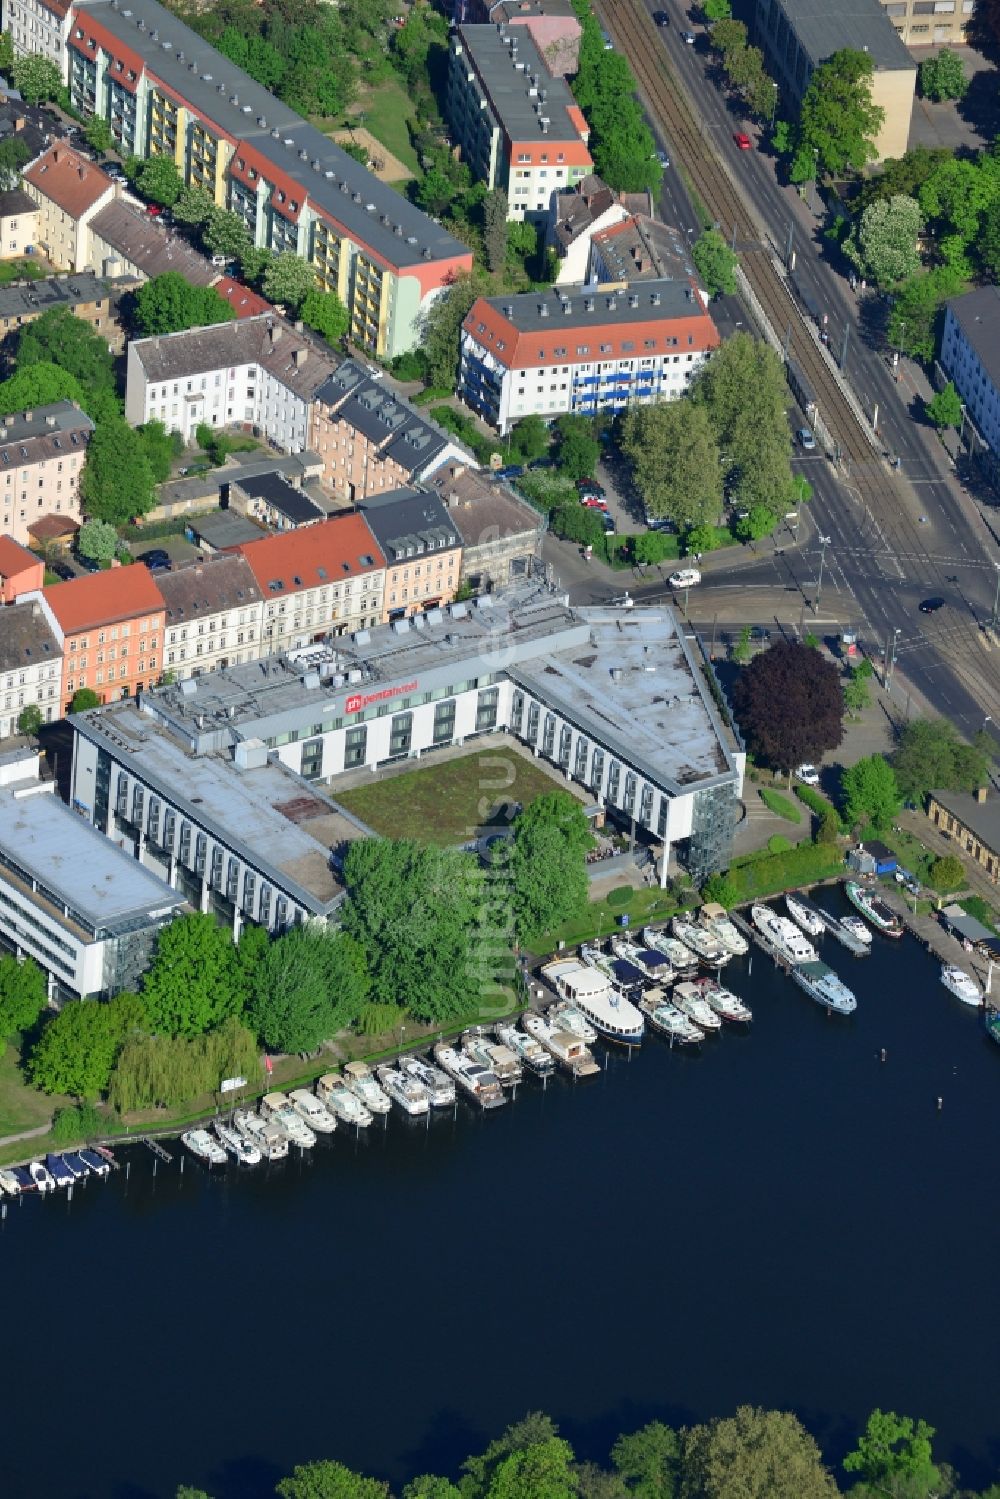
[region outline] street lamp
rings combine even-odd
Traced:
[[[812,208],[815,213],[817,211],[818,199],[817,183],[818,173],[818,163],[819,147],[813,147],[814,163],[814,170],[812,182]]]
[[[777,81],[771,80],[771,84],[773,92],[772,107],[770,121],[770,130],[773,132],[779,92]]]
[[[994,602],[993,612],[991,622],[991,628],[996,628],[998,621],[998,614],[1000,614],[1000,563],[995,562],[994,566],[997,573],[997,583]]]
[[[814,614],[818,612],[821,596],[825,558],[825,550],[827,545],[831,544],[831,537],[820,535],[818,539],[820,544],[820,565],[814,607]]]
[[[901,633],[901,628],[898,627],[894,629],[888,653],[885,687],[888,692],[891,687],[892,679],[896,658],[898,639]]]

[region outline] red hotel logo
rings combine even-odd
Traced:
[[[358,712],[371,704],[392,699],[399,696],[407,694],[415,690],[418,685],[417,681],[412,681],[407,683],[366,694],[355,694],[347,697],[345,704],[345,713],[350,714]]]

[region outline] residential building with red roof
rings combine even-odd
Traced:
[[[589,128],[564,78],[551,76],[532,36],[522,25],[507,29],[502,25],[459,26],[452,34],[445,108],[453,134],[475,179],[507,194],[509,220],[532,220],[546,227],[550,222],[556,195],[593,171],[593,162],[588,148]]]
[[[273,314],[273,306],[265,298],[254,292],[230,276],[225,276],[214,283],[214,290],[232,306],[237,320],[264,314]]]
[[[117,197],[118,190],[115,184],[95,163],[74,150],[63,141],[51,147],[25,169],[23,176],[25,190],[38,206],[39,214],[37,241],[39,248],[57,268],[75,271],[87,268],[91,263],[89,225],[92,218]]]
[[[43,562],[24,546],[17,542],[9,535],[0,535],[0,606],[13,604],[20,595],[42,588],[44,568]]]
[[[162,673],[165,603],[156,582],[146,566],[135,564],[79,577],[44,588],[39,596],[63,652],[62,693],[63,711],[67,711],[76,690],[90,687],[103,703],[134,695],[138,689],[155,683]]]
[[[547,421],[565,413],[591,415],[604,410],[618,412],[633,404],[676,399],[721,340],[695,281],[660,279],[640,283],[555,288],[546,292],[477,299],[462,325],[459,388],[462,398],[503,434],[520,418],[534,413]]]
[[[262,654],[303,647],[330,635],[344,635],[375,626],[382,620],[387,561],[361,514],[345,513],[308,527],[245,543],[233,548],[247,559],[265,601]]]

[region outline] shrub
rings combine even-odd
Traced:
[[[783,835],[776,834],[771,836],[768,840],[768,849],[770,853],[775,854],[787,852],[791,850],[793,845],[789,839]]]
[[[715,902],[728,910],[739,902],[739,891],[737,885],[725,874],[713,874],[704,884],[701,891],[702,898],[705,903]]]
[[[805,842],[785,853],[761,852],[735,860],[727,875],[739,892],[739,903],[769,895],[775,892],[810,884],[837,874],[842,868],[842,859],[839,849]]]
[[[53,1119],[51,1130],[52,1139],[56,1143],[62,1145],[89,1140],[102,1133],[104,1127],[102,1118],[98,1111],[92,1104],[84,1103],[76,1107],[65,1107],[58,1110]]]
[[[935,859],[928,872],[927,881],[933,889],[941,893],[947,893],[963,887],[966,883],[965,870],[960,860],[953,854]]]
[[[832,804],[819,792],[813,787],[800,783],[796,783],[794,788],[795,794],[816,816],[822,818],[828,810],[832,810]]]
[[[362,1036],[375,1036],[385,1034],[398,1029],[405,1022],[407,1011],[401,1006],[390,1003],[368,1003],[363,1007],[358,1018],[357,1027]]]
[[[761,798],[770,811],[786,820],[797,824],[801,822],[801,813],[799,808],[787,797],[769,788],[762,788],[760,792]]]
[[[815,842],[826,846],[835,845],[841,832],[840,820],[836,811],[832,806],[828,806],[821,816],[815,834]]]

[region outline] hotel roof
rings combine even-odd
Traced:
[[[69,636],[121,620],[129,620],[142,615],[161,613],[164,608],[163,597],[148,568],[138,563],[71,579],[45,588],[43,594],[64,634]]]

